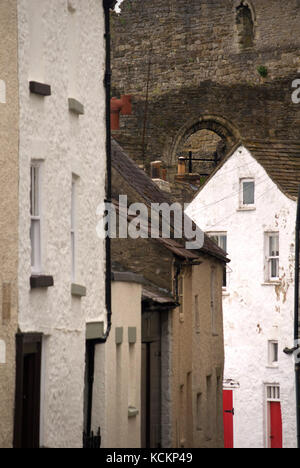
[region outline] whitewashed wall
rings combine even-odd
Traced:
[[[104,16],[101,0],[18,0],[19,39],[20,123],[20,184],[19,207],[20,211],[19,280],[19,327],[22,332],[39,332],[44,334],[41,428],[41,444],[50,447],[80,447],[82,443],[83,417],[83,398],[85,346],[85,322],[105,320],[105,305],[104,244],[96,234],[97,217],[96,213],[97,207],[104,198],[105,158],[105,95],[103,83],[105,54],[104,41]],[[47,290],[30,290],[29,279],[31,274],[30,217],[30,159],[42,160],[42,253],[43,273],[54,276],[54,287]],[[87,287],[87,297],[80,299],[71,296],[71,250],[70,238],[71,218],[71,188],[72,172],[78,176],[78,200],[77,213],[78,233],[77,272],[76,283]],[[43,98],[29,93],[30,80],[41,81],[52,86],[52,96]],[[85,115],[79,116],[70,113],[68,107],[69,96],[81,101],[85,108]]]
[[[225,380],[230,379],[238,383],[240,387],[234,391],[234,405],[235,409],[234,426],[235,447],[252,448],[266,447],[266,404],[264,392],[265,384],[280,384],[283,422],[283,443],[286,448],[296,446],[296,429],[294,375],[293,358],[283,353],[285,347],[293,348],[293,303],[294,247],[296,202],[284,195],[268,176],[266,172],[244,147],[240,147],[203,188],[188,208],[188,213],[201,228],[208,232],[227,232],[228,240],[228,253],[231,261],[229,265],[228,286],[223,296],[225,347]],[[280,285],[265,285],[264,264],[264,235],[265,231],[280,231]],[[256,182],[256,209],[251,211],[239,211],[239,179],[253,177]],[[268,368],[268,340],[279,340],[279,368]]]

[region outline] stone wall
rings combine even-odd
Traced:
[[[299,140],[300,107],[291,102],[292,82],[297,76],[297,71],[300,66],[298,55],[299,46],[300,4],[298,0],[289,0],[283,3],[279,0],[255,0],[251,1],[221,0],[154,0],[148,3],[137,0],[123,0],[121,15],[112,14],[113,95],[133,94],[133,116],[121,116],[121,129],[113,135],[136,161],[147,166],[151,160],[162,159],[173,175],[177,156],[181,152],[188,137],[201,127],[212,129],[231,146],[240,139],[289,141]],[[241,7],[242,2],[247,11],[241,25]],[[149,99],[146,107],[147,83],[149,90]]]

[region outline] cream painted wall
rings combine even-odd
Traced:
[[[18,99],[18,72],[17,53],[18,49],[17,34],[17,2],[13,0],[2,0],[0,4],[0,42],[1,46],[0,61],[0,192],[0,323],[0,448],[8,448],[12,447],[13,431],[14,401],[15,385],[15,334],[17,330],[17,304],[18,246],[18,122],[19,118]]]
[[[118,282],[112,282],[112,317],[113,323],[109,338],[105,346],[100,344],[102,356],[102,364],[105,364],[104,372],[101,372],[103,379],[103,387],[106,400],[102,398],[100,390],[95,400],[102,420],[102,448],[139,448],[141,444],[141,428],[140,424],[141,400],[141,314],[142,286],[136,283]],[[137,340],[135,344],[128,344],[128,327],[136,327],[137,333]],[[117,345],[115,341],[116,328],[123,328],[123,343]],[[139,411],[135,417],[128,418],[128,406],[134,407]],[[107,358],[103,360],[104,354]]]
[[[105,321],[105,304],[104,243],[97,236],[97,207],[104,200],[105,156],[105,93],[103,84],[105,52],[104,41],[104,14],[101,0],[56,0],[52,2],[44,0],[18,0],[19,53],[20,130],[19,251],[19,327],[22,332],[39,332],[44,334],[43,383],[41,425],[41,445],[49,447],[81,447],[83,424],[83,395],[85,356],[85,335],[86,321]],[[42,273],[54,276],[54,287],[47,290],[30,290],[29,279],[31,274],[30,217],[30,164],[32,159],[42,161]],[[87,297],[80,299],[71,296],[71,189],[72,173],[77,176],[77,205],[76,209],[77,237],[77,271],[75,282],[87,288]],[[29,93],[30,80],[41,81],[52,86],[52,96],[42,97]],[[68,37],[68,26],[71,18],[76,17],[78,44],[77,56],[71,60],[72,51]],[[85,114],[79,117],[68,110],[69,97],[79,99],[85,107]],[[68,90],[76,87],[78,95],[70,95]]]
[[[223,296],[225,347],[225,380],[233,380],[238,388],[234,390],[235,415],[234,419],[235,437],[235,447],[250,448],[262,448],[266,446],[266,407],[265,384],[280,384],[283,421],[283,443],[285,448],[296,447],[295,393],[294,386],[294,367],[293,358],[282,353],[284,347],[293,347],[294,241],[296,202],[284,195],[268,176],[265,170],[259,165],[246,148],[240,147],[219,170],[216,174],[204,187],[188,208],[188,213],[202,229],[208,232],[227,232],[229,258],[228,287]],[[264,234],[268,231],[280,231],[280,285],[265,284],[264,259]],[[254,177],[256,182],[256,198],[255,211],[239,211],[239,179]],[[268,340],[279,340],[279,366],[273,368],[268,366]]]
[[[172,313],[172,368],[171,372],[172,386],[172,446],[190,448],[223,448],[222,401],[222,381],[224,366],[224,351],[222,301],[222,288],[223,264],[208,256],[200,256],[201,264],[182,269],[184,294],[181,308],[176,308]],[[211,272],[213,268],[215,274],[214,293],[216,318],[214,330],[212,325],[211,302]],[[211,386],[207,389],[207,378],[210,378]]]

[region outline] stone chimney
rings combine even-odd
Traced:
[[[170,193],[171,193],[170,183],[166,181],[167,172],[166,169],[162,169],[162,161],[153,161],[155,162],[151,162],[150,167],[151,165],[151,178],[154,183],[160,188],[160,190]]]
[[[186,169],[186,158],[182,157],[179,157],[178,162],[178,171],[176,176],[175,174],[175,183],[178,182],[185,182],[194,185],[200,185],[200,175],[196,173],[188,173]]]

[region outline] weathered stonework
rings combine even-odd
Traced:
[[[228,144],[227,148],[241,140],[285,141],[287,145],[300,139],[299,127],[300,107],[291,102],[292,82],[297,77],[299,44],[300,6],[298,1],[260,0],[245,1],[237,0],[216,1],[206,0],[154,0],[148,3],[137,0],[124,0],[120,16],[114,13],[112,17],[113,23],[113,86],[115,96],[127,93],[133,95],[133,116],[121,116],[121,130],[113,135],[126,151],[140,164],[148,166],[149,162],[157,159],[164,160],[171,180],[175,172],[177,156],[184,150],[186,141],[199,127],[212,129]],[[149,100],[146,108],[147,83],[149,88]],[[259,66],[267,75],[258,72]],[[145,143],[144,152],[142,146],[143,139]]]

